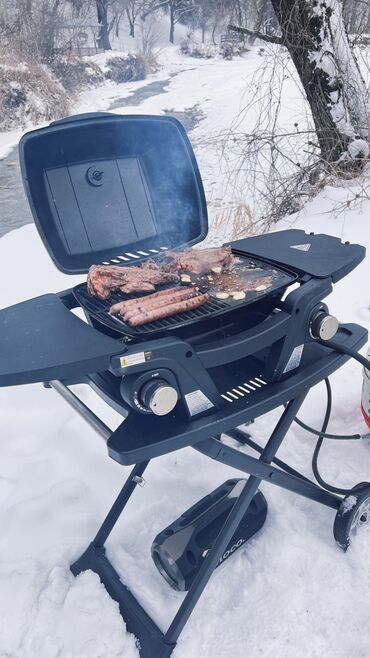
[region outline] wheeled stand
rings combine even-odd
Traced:
[[[126,623],[128,631],[136,635],[141,658],[163,658],[170,656],[183,629],[219,561],[258,489],[261,481],[266,481],[331,508],[337,512],[337,518],[343,516],[342,499],[324,490],[279,460],[280,469],[271,464],[306,396],[306,391],[302,393],[287,405],[259,458],[252,457],[221,442],[220,438],[210,438],[192,446],[198,451],[211,458],[235,468],[250,475],[216,539],[207,554],[191,586],[166,632],[162,632],[138,602],[130,590],[123,584],[114,568],[106,557],[104,545],[137,485],[142,482],[142,477],[150,461],[145,461],[135,465],[116,500],[95,537],[85,552],[71,567],[73,574],[77,575],[85,570],[90,569],[97,573],[111,597],[119,603],[120,611]],[[105,439],[109,438],[110,430],[105,426],[61,382],[52,382],[51,385],[81,414],[86,418]],[[242,442],[244,437],[247,441],[248,436],[239,430],[227,432]]]

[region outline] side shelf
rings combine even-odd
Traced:
[[[0,311],[0,386],[6,386],[78,377],[108,369],[111,356],[120,353],[122,347],[119,342],[97,331],[68,310],[56,294],[47,294],[4,309]]]
[[[302,275],[309,275],[319,279],[330,277],[333,283],[337,282],[356,267],[365,257],[365,248],[357,244],[342,243],[340,239],[329,235],[306,233],[302,230],[290,229],[243,239],[232,243],[233,249],[243,251],[257,258],[262,258],[290,268]]]

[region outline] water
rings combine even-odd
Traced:
[[[25,194],[21,177],[17,150],[13,150],[5,159],[0,160],[0,238],[5,234],[10,231],[20,227],[33,221],[32,215]]]
[[[17,151],[16,149],[0,162],[0,238],[8,232],[33,221],[32,215],[25,194],[21,177]],[[161,94],[168,89],[171,79],[179,73],[173,73],[168,80],[152,82],[135,91],[131,96],[115,100],[107,110],[112,110],[127,106],[137,106],[150,97]],[[165,110],[166,114],[176,117],[182,122],[187,132],[191,132],[202,118],[202,112],[195,106],[181,112],[174,112],[170,110]]]

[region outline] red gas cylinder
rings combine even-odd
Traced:
[[[370,371],[364,368],[363,373],[363,381],[362,396],[361,407],[362,411],[365,421],[370,429]],[[370,359],[370,347],[367,352],[367,359]]]

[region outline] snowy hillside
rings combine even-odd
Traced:
[[[108,458],[104,444],[53,391],[33,385],[0,390],[0,658],[139,658],[133,637],[126,632],[116,604],[109,597],[96,576],[90,571],[74,579],[68,565],[81,554],[99,526],[130,470]],[[370,529],[364,529],[346,555],[337,548],[332,535],[334,512],[267,484],[260,485],[270,507],[266,524],[259,534],[213,575],[173,654],[174,658],[303,658],[367,658],[370,654]],[[163,69],[146,81],[84,93],[76,111],[91,111],[115,105],[114,113],[159,113],[169,111],[197,117],[190,134],[204,179],[212,224],[210,240],[218,243],[229,237],[230,229],[216,220],[222,209],[243,202],[253,204],[250,179],[246,177],[245,188],[230,185],[233,155],[228,167],[219,159],[220,135],[236,125],[238,132],[251,130],[257,119],[257,107],[243,113],[255,93],[254,76],[264,59],[256,48],[243,59],[205,62],[182,58],[171,49],[162,53]],[[108,543],[108,557],[160,627],[165,628],[184,596],[170,589],[155,568],[150,556],[150,545],[156,534],[190,505],[239,472],[212,462],[189,448],[155,460],[147,471],[145,488],[139,487]],[[33,224],[29,224],[0,238],[0,308],[30,297],[70,287],[82,277],[67,277],[56,270],[49,259]],[[326,188],[298,215],[289,216],[273,229],[293,227],[328,234],[365,245],[370,253],[370,199],[352,202],[369,185],[367,173],[361,179]],[[370,478],[370,442],[325,443],[319,463],[326,480],[347,487]],[[360,411],[362,368],[352,361],[333,376],[334,409],[329,431],[341,433],[366,431]],[[370,329],[369,257],[354,272],[338,284],[327,302],[331,311],[343,322],[357,322]],[[310,462],[315,439],[295,425],[278,455],[311,478]],[[306,113],[294,79],[287,75],[285,100],[278,119],[285,130]],[[311,391],[300,415],[317,429],[322,423],[325,403],[322,385]],[[90,390],[80,385],[75,391],[114,429],[121,419]],[[120,107],[119,102],[148,83],[165,80],[167,88],[137,105]],[[264,442],[281,413],[280,409],[257,421],[250,430],[257,441]],[[3,136],[4,149],[13,136]]]

